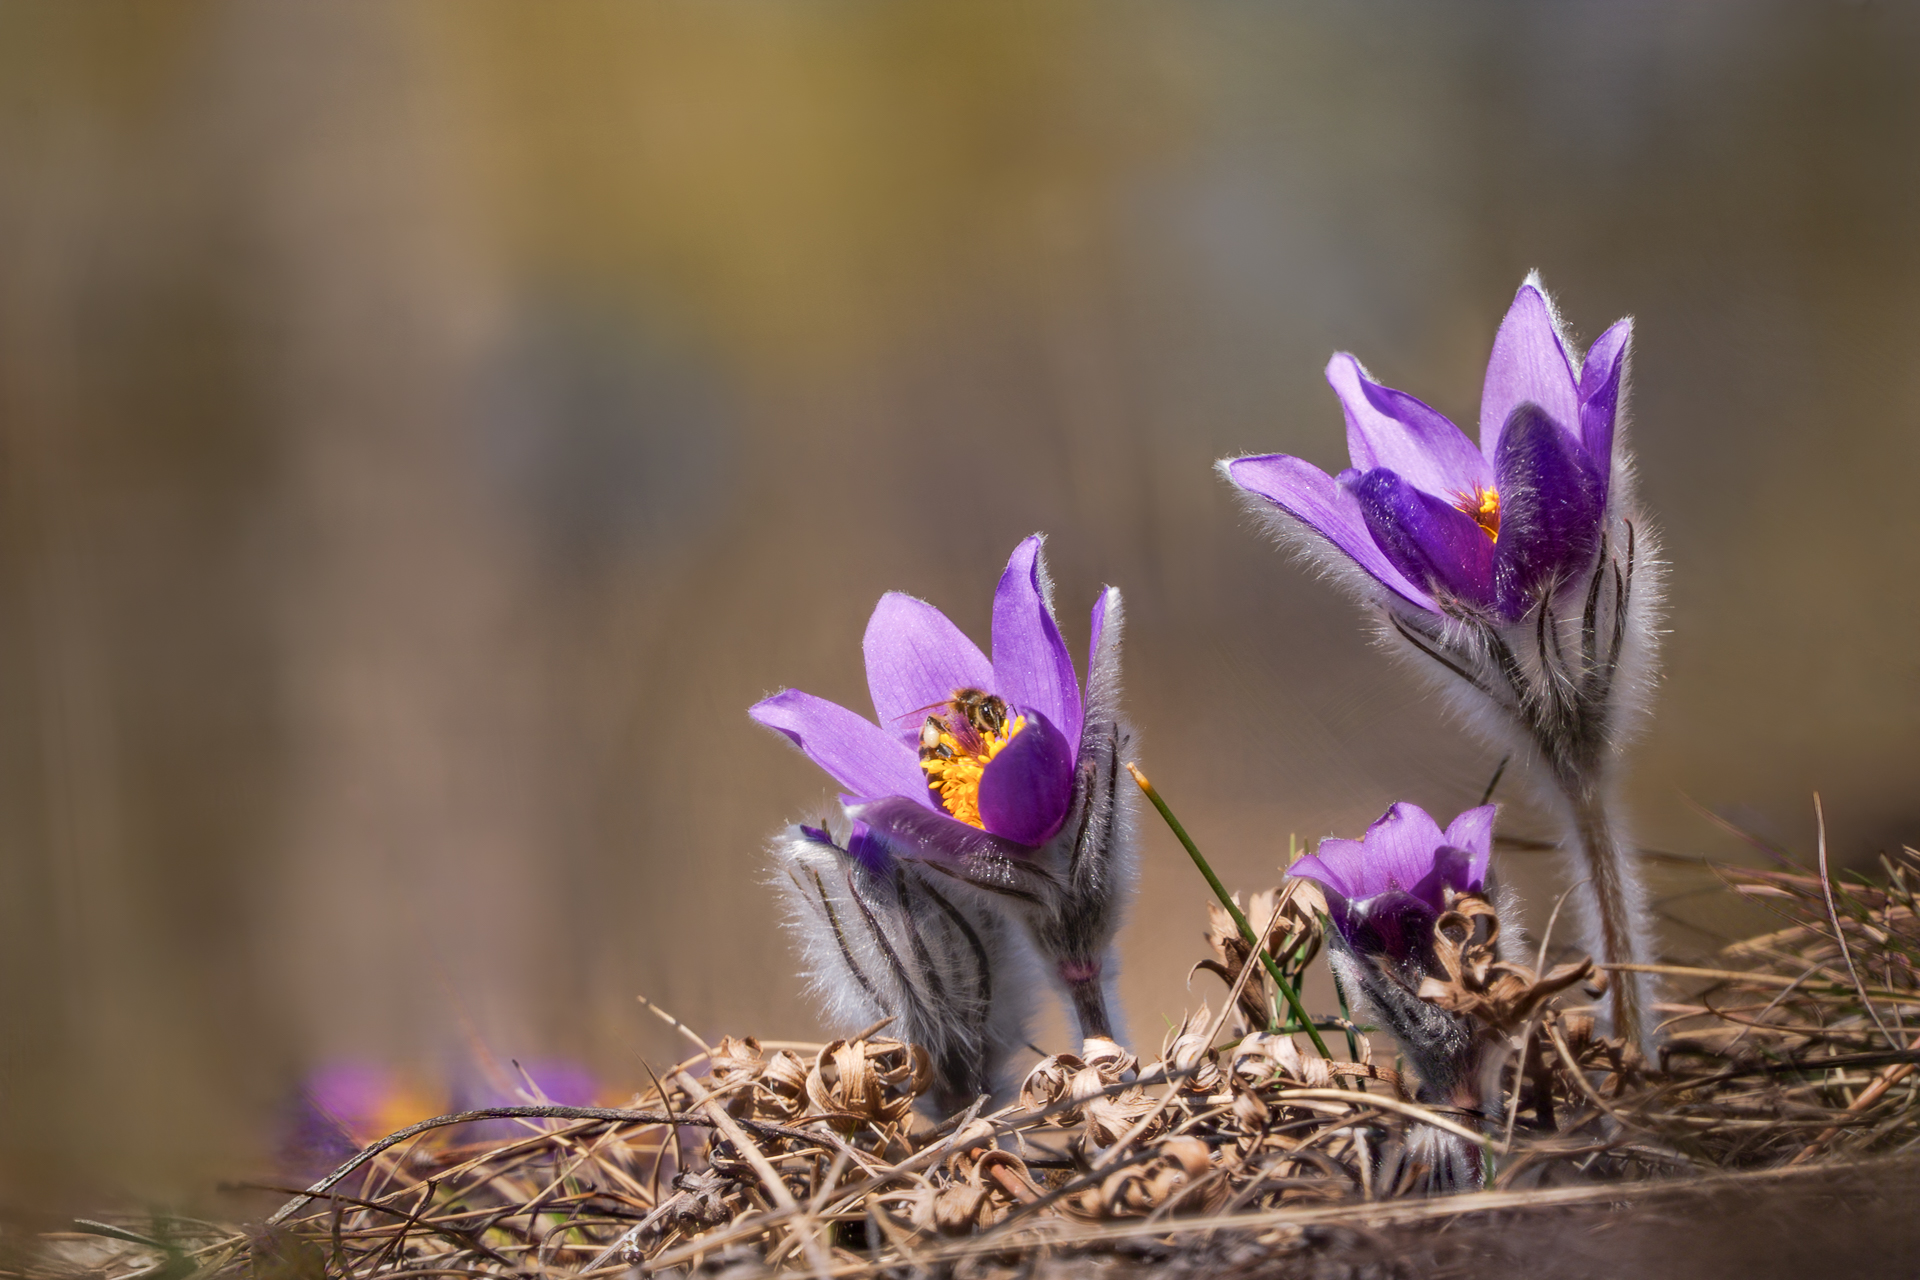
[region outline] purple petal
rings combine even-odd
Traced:
[[[1493,574],[1495,544],[1473,518],[1444,500],[1412,486],[1391,470],[1377,469],[1363,474],[1343,473],[1339,484],[1353,493],[1372,538],[1391,561],[1409,579],[1424,584],[1436,600],[1457,599],[1485,609],[1494,603]]]
[[[1364,897],[1368,891],[1366,887],[1364,851],[1359,841],[1339,838],[1328,838],[1321,841],[1316,853],[1305,855],[1295,860],[1287,869],[1288,875],[1312,879],[1331,892],[1343,898]]]
[[[1037,846],[1051,838],[1064,823],[1072,797],[1075,756],[1065,737],[1045,716],[1030,708],[1019,708],[1028,722],[986,766],[981,777],[978,795],[979,812],[986,830],[1020,845]]]
[[[1388,888],[1411,890],[1422,882],[1433,870],[1436,851],[1445,843],[1445,837],[1436,823],[1422,808],[1406,802],[1398,802],[1369,828],[1364,839],[1372,893]]]
[[[1431,959],[1433,927],[1439,913],[1432,905],[1408,892],[1390,890],[1350,905],[1341,927],[1343,936],[1354,949],[1364,954],[1384,955],[1398,961],[1412,960],[1424,964]]]
[[[992,689],[993,668],[984,655],[944,614],[928,603],[900,593],[889,592],[878,602],[863,637],[863,652],[876,715],[883,730],[906,741],[916,740],[922,724],[932,708],[963,688]]]
[[[1416,398],[1372,381],[1354,357],[1340,352],[1328,364],[1325,375],[1343,404],[1348,430],[1348,445],[1354,469],[1366,471],[1384,467],[1425,492],[1444,498],[1492,487],[1492,469],[1484,455],[1451,421]]]
[[[1580,381],[1580,430],[1584,446],[1603,476],[1610,475],[1612,443],[1632,330],[1632,319],[1628,318],[1617,322],[1595,341],[1587,354]]]
[[[1553,591],[1587,570],[1598,548],[1606,494],[1604,478],[1583,446],[1533,404],[1522,404],[1502,432],[1500,454],[1496,462],[1501,503],[1501,533],[1495,549],[1495,586],[1499,611],[1510,620],[1523,616],[1541,591]]]
[[[1077,752],[1082,726],[1082,709],[1079,685],[1072,660],[1046,601],[1043,585],[1044,570],[1040,556],[1042,539],[1037,534],[1022,541],[1012,554],[995,592],[992,627],[994,692],[1011,704],[1039,710],[1065,734],[1073,752]]]
[[[1457,892],[1477,892],[1483,887],[1484,879],[1476,880],[1473,874],[1474,855],[1465,850],[1449,846],[1444,846],[1435,850],[1431,869],[1425,877],[1411,889],[1412,895],[1427,903],[1437,912],[1445,909],[1447,889]]]
[[[893,856],[960,864],[982,858],[1023,859],[1031,855],[1031,850],[959,821],[940,811],[899,796],[856,802],[848,806]]]
[[[314,1071],[306,1083],[305,1094],[319,1110],[344,1124],[349,1131],[363,1131],[373,1122],[384,1103],[400,1090],[392,1074],[383,1068],[362,1062],[342,1061],[327,1064]]]
[[[1444,834],[1445,844],[1471,852],[1484,862],[1490,855],[1494,822],[1499,809],[1498,805],[1490,804],[1463,811],[1450,823]]]
[[[1431,595],[1408,579],[1387,557],[1371,535],[1356,500],[1325,473],[1301,459],[1284,455],[1266,455],[1235,459],[1224,466],[1229,479],[1240,488],[1271,503],[1320,534],[1381,584],[1423,610],[1437,611]]]
[[[1523,403],[1533,403],[1569,430],[1577,429],[1580,418],[1576,385],[1568,355],[1558,333],[1551,307],[1532,276],[1520,289],[1496,337],[1484,381],[1480,421],[1480,446],[1498,475],[1500,437],[1514,411]]]
[[[907,796],[929,807],[933,802],[915,752],[893,736],[841,706],[797,690],[785,690],[749,708],[749,715],[758,723],[781,732],[797,744],[804,753],[850,791],[861,797]]]

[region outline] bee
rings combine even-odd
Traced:
[[[1011,718],[1010,708],[999,696],[974,688],[961,688],[949,699],[921,710],[942,709],[944,714],[926,716],[919,735],[921,758],[951,758],[954,752],[941,743],[942,735],[950,733],[967,754],[979,754],[984,750],[986,737],[1003,733]]]

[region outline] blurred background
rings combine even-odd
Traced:
[[[1280,450],[1343,466],[1341,415],[1320,371],[1336,348],[1470,424],[1493,331],[1525,271],[1539,267],[1582,342],[1624,313],[1637,317],[1632,443],[1672,569],[1666,678],[1628,790],[1640,839],[1682,857],[1759,857],[1702,808],[1808,854],[1819,789],[1836,858],[1860,868],[1920,832],[1920,13],[1895,4],[1171,4],[1054,0],[1037,3],[0,5],[0,1193],[19,1200],[65,1186],[204,1200],[215,1178],[267,1164],[275,1111],[306,1072],[348,1059],[434,1081],[475,1052],[580,1064],[617,1095],[685,1046],[634,1000],[643,993],[704,1033],[819,1038],[765,888],[765,838],[828,794],[826,778],[743,712],[785,684],[865,707],[859,635],[885,589],[927,597],[984,642],[993,582],[1018,538],[1044,529],[1071,645],[1102,583],[1127,593],[1129,694],[1147,769],[1234,886],[1274,884],[1290,838],[1354,833],[1400,797],[1447,815],[1478,800],[1498,762],[1365,640],[1355,609],[1251,530],[1209,465],[1222,454]],[[1155,1046],[1202,948],[1203,889],[1173,842],[1148,825],[1141,913],[1121,937],[1135,1039]],[[1704,956],[1734,927],[1697,866],[1656,865],[1673,955]],[[1542,916],[1562,881],[1552,854],[1503,854]],[[1546,833],[1511,773],[1506,831]]]

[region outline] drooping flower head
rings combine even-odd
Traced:
[[[1543,596],[1585,579],[1600,548],[1612,480],[1614,431],[1632,326],[1623,318],[1595,341],[1582,362],[1569,347],[1536,277],[1530,276],[1520,289],[1494,341],[1483,388],[1477,446],[1452,422],[1417,398],[1374,382],[1352,354],[1335,354],[1326,373],[1344,409],[1351,466],[1334,478],[1296,456],[1264,455],[1223,461],[1222,470],[1235,485],[1302,523],[1392,594],[1389,602],[1435,613],[1515,622]]]
[[[866,833],[851,855],[873,867],[881,857],[918,862],[1017,913],[1033,945],[1052,966],[1087,1034],[1111,1034],[1108,951],[1131,876],[1131,836],[1125,792],[1117,786],[1127,731],[1117,716],[1121,595],[1108,587],[1094,604],[1085,692],[1051,609],[1039,535],[1016,546],[994,594],[991,659],[933,605],[896,592],[881,597],[862,645],[875,719],[797,690],[784,690],[749,709],[754,720],[785,735],[847,790],[840,800]]]
[[[1314,880],[1322,887],[1332,920],[1347,944],[1358,953],[1419,961],[1430,952],[1433,926],[1446,908],[1446,892],[1479,893],[1485,889],[1490,858],[1493,820],[1498,806],[1488,805],[1462,812],[1444,831],[1423,809],[1403,801],[1392,806],[1359,840],[1336,838],[1323,839],[1316,853],[1296,860],[1288,874]]]

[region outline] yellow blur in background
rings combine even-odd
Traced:
[[[1494,328],[1525,271],[1539,267],[1582,341],[1624,313],[1637,316],[1630,442],[1672,566],[1667,678],[1633,766],[1632,818],[1645,844],[1689,855],[1752,856],[1694,802],[1804,851],[1821,789],[1837,856],[1855,865],[1920,833],[1920,19],[1898,6],[1531,4],[1036,3],[0,5],[0,1191],[16,1200],[71,1186],[200,1199],[216,1178],[264,1164],[277,1109],[316,1064],[357,1057],[433,1080],[480,1040],[497,1056],[564,1058],[633,1084],[684,1047],[633,999],[642,992],[708,1035],[817,1036],[764,877],[766,836],[816,809],[832,784],[744,713],[784,684],[863,706],[859,634],[883,590],[920,594],[984,640],[992,582],[1019,537],[1044,529],[1070,646],[1104,582],[1128,598],[1127,686],[1147,768],[1233,886],[1274,884],[1290,836],[1353,835],[1397,798],[1446,816],[1477,801],[1497,763],[1366,642],[1354,608],[1262,543],[1208,468],[1219,455],[1280,450],[1343,465],[1341,415],[1319,372],[1334,349],[1469,424]],[[1165,833],[1150,827],[1122,990],[1139,1041],[1178,1018],[1206,919],[1201,885]],[[1658,866],[1671,951],[1699,957],[1732,926],[1697,868]],[[1562,882],[1550,855],[1501,855],[1542,916]],[[1505,831],[1544,833],[1510,772]]]

